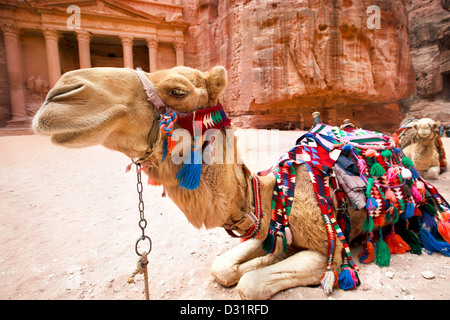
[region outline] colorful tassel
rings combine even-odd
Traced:
[[[366,231],[372,232],[373,230],[374,222],[372,216],[367,216],[364,222],[363,227],[363,232],[368,232]]]
[[[385,175],[386,173],[385,169],[378,163],[375,163],[372,167],[370,171],[370,174],[373,176],[377,177],[381,177]]]
[[[339,275],[338,282],[339,288],[343,290],[347,290],[356,289],[360,284],[360,280],[358,274],[349,264],[345,263],[342,266],[342,270],[340,274]]]
[[[200,184],[201,173],[202,167],[202,161],[201,154],[198,149],[194,149],[189,155],[190,161],[186,161],[184,165],[181,170],[179,170],[176,176],[177,181],[180,187],[190,190],[196,190]],[[194,147],[195,145],[195,138],[194,136]]]
[[[398,210],[394,205],[391,205],[386,211],[386,218],[389,222],[394,224],[398,222],[399,215]]]
[[[366,209],[370,212],[372,212],[376,210],[377,208],[378,210],[378,205],[376,201],[373,197],[369,197],[366,203]]]
[[[411,188],[412,196],[413,196],[415,201],[416,201],[416,203],[420,204],[422,201],[422,196],[418,189],[416,187],[412,186]]]
[[[367,165],[365,161],[363,159],[359,158],[358,161],[358,167],[361,174],[365,174],[367,169]]]
[[[367,178],[367,181],[365,193],[367,198],[369,198],[371,195],[371,189],[373,188],[374,184],[374,180],[373,178],[369,178],[368,180]]]
[[[390,184],[397,178],[398,174],[398,172],[396,168],[392,167],[388,169],[386,173],[386,180],[388,184]]]
[[[385,241],[389,248],[391,254],[403,254],[410,250],[411,250],[410,246],[402,239],[400,235],[396,234],[394,229],[394,225],[392,225],[391,233],[390,234],[386,236]]]
[[[328,294],[332,293],[334,287],[337,287],[338,283],[338,277],[337,272],[333,269],[325,272],[325,273],[321,280],[321,287],[324,292]]]
[[[415,208],[413,203],[412,202],[408,202],[406,206],[406,207],[405,211],[401,214],[402,219],[407,220],[412,217],[414,216],[414,212]]]
[[[386,200],[391,201],[394,203],[397,199],[395,193],[389,188],[388,188],[385,193],[385,196]]]
[[[422,214],[422,226],[423,228],[428,230],[431,232],[437,228],[437,224],[435,219],[428,211],[424,210]]]
[[[413,161],[409,158],[405,156],[403,156],[402,159],[402,163],[404,167],[409,168],[413,166],[414,166]]]
[[[438,225],[437,228],[439,233],[446,242],[450,244],[450,222],[445,221],[441,220]]]
[[[420,232],[420,238],[423,245],[425,249],[431,252],[439,252],[447,256],[450,256],[450,244],[446,242],[437,241],[429,231],[421,227]]]
[[[386,158],[389,159],[393,156],[392,152],[388,149],[384,149],[386,150],[381,151],[381,155]]]
[[[382,267],[391,265],[390,264],[390,251],[388,246],[385,241],[383,241],[381,229],[381,227],[380,226],[379,231],[380,235],[379,240],[376,246],[376,258],[375,262],[378,266]]]
[[[367,149],[364,154],[367,157],[373,157],[378,155],[378,152],[376,150],[372,149]]]
[[[402,168],[401,173],[401,175],[403,179],[407,179],[408,180],[412,178],[412,174],[410,170],[406,168]]]
[[[367,264],[371,263],[374,259],[374,249],[372,241],[373,239],[373,233],[369,232],[367,241],[363,245],[360,253],[359,254],[359,261],[362,263]]]

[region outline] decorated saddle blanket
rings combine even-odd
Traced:
[[[262,244],[267,253],[285,250],[290,241],[289,217],[294,197],[296,171],[293,165],[305,165],[310,175],[327,232],[328,246],[327,271],[322,280],[322,288],[327,292],[338,286],[343,289],[351,289],[359,286],[358,268],[352,260],[348,239],[350,225],[349,216],[341,212],[335,214],[330,188],[330,184],[337,189],[336,180],[343,182],[343,179],[329,179],[333,176],[345,175],[354,176],[356,180],[348,185],[357,185],[356,195],[358,209],[366,209],[367,215],[363,230],[368,234],[358,260],[363,263],[375,262],[381,266],[389,266],[391,254],[409,251],[420,254],[423,247],[426,252],[439,252],[450,256],[450,206],[434,187],[420,177],[409,158],[405,157],[392,138],[381,133],[349,127],[344,130],[321,123],[311,127],[308,133],[299,138],[293,148],[279,159],[271,169],[258,173],[263,176],[272,171],[276,179],[272,201],[271,221],[268,236]],[[333,262],[337,238],[343,243],[343,262],[341,275],[337,275]],[[338,159],[344,157],[349,167],[337,165]],[[383,236],[382,226],[391,224],[390,231]],[[378,235],[376,250],[373,245]],[[376,227],[379,234],[373,235]]]

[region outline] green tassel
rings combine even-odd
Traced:
[[[375,163],[372,167],[370,171],[370,174],[373,176],[377,177],[381,177],[386,174],[386,172],[384,168],[378,163]]]
[[[379,231],[380,235],[379,240],[376,246],[376,264],[381,267],[388,266],[390,265],[390,251],[388,246],[385,241],[383,241],[381,229],[381,227],[380,226]]]
[[[371,216],[367,216],[364,222],[363,227],[363,232],[369,231],[370,232],[374,231],[373,230],[374,222],[372,217]]]
[[[428,203],[425,203],[424,208],[430,215],[435,216],[437,213],[437,211],[435,207]]]
[[[422,251],[421,241],[420,240],[419,236],[415,233],[408,229],[407,228],[401,236],[405,242],[409,245],[411,249],[410,252],[414,254],[421,255]]]
[[[393,156],[392,152],[390,150],[386,149],[386,150],[381,151],[381,155],[384,157],[389,159],[390,158]]]
[[[366,190],[366,197],[370,197],[371,195],[371,190],[374,185],[374,180],[373,178],[369,178],[367,181]]]
[[[412,160],[409,158],[405,156],[403,156],[402,161],[403,166],[407,168],[412,167],[414,165]]]

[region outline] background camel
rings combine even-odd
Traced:
[[[421,119],[412,121],[406,125],[405,129],[411,128],[410,130],[406,130],[400,138],[399,144],[406,156],[413,160],[415,168],[419,171],[420,175],[427,179],[437,180],[440,173],[446,170],[446,158],[444,149],[438,133],[439,123],[429,118],[423,118]]]
[[[200,186],[195,190],[187,190],[178,187],[175,177],[180,165],[176,165],[171,161],[161,161],[165,136],[160,134],[151,148],[148,143],[149,134],[159,115],[155,108],[148,101],[141,83],[132,69],[94,68],[78,70],[66,73],[49,93],[46,100],[34,118],[33,127],[38,134],[51,135],[53,143],[74,148],[80,148],[99,144],[122,153],[133,159],[142,159],[147,167],[146,172],[153,181],[163,185],[168,195],[177,205],[195,227],[213,228],[236,223],[248,212],[253,210],[251,181],[244,165],[238,163],[203,165]],[[217,258],[211,272],[220,284],[228,286],[238,283],[237,288],[243,298],[258,299],[267,299],[277,292],[295,286],[318,285],[324,273],[328,243],[324,224],[309,176],[303,165],[295,169],[297,182],[290,219],[290,226],[292,233],[292,244],[287,253],[266,255],[261,245],[268,231],[272,196],[275,180],[272,174],[260,178],[262,207],[264,214],[258,235]],[[147,75],[154,85],[164,103],[177,111],[192,111],[216,104],[226,85],[226,73],[224,68],[217,67],[205,73],[185,67],[177,67],[170,70],[160,71]],[[365,211],[350,211],[353,238],[360,233],[366,215]],[[336,266],[340,267],[342,243],[338,240],[335,259]],[[235,230],[241,234],[246,230]]]

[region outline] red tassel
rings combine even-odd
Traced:
[[[391,254],[403,254],[412,249],[410,247],[398,234],[395,234],[395,232],[391,232],[390,234],[386,236],[385,241],[387,244],[389,248]]]
[[[178,141],[172,140],[172,139],[169,135],[168,140],[167,148],[169,152],[170,154],[175,146],[176,146],[177,142]]]
[[[450,211],[445,211],[441,213],[441,214],[443,221],[445,221],[450,222]]]
[[[385,221],[385,219],[384,215],[381,214],[379,215],[378,216],[373,218],[374,221],[374,225],[383,226]]]
[[[438,231],[445,241],[450,244],[450,222],[442,221],[441,219],[441,221],[438,225]]]
[[[367,264],[371,263],[374,259],[375,255],[374,254],[374,249],[373,244],[369,241],[367,241],[363,246],[361,251],[359,255],[360,260],[358,260],[362,263]],[[367,253],[367,255],[365,258],[361,259],[362,257],[366,255]]]

